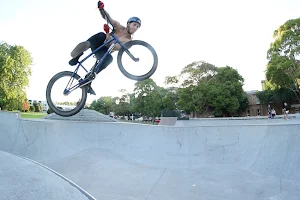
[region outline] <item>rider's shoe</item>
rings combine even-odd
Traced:
[[[79,58],[84,54],[82,53],[80,54],[76,57],[75,57],[69,61],[69,63],[72,67],[73,66],[77,64],[79,59]]]
[[[90,93],[92,95],[96,95],[95,91],[92,89],[91,84],[89,84],[88,91],[87,93]]]

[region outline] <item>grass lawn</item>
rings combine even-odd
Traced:
[[[42,113],[28,112],[21,112],[21,118],[39,118],[43,117],[47,115],[47,113]]]

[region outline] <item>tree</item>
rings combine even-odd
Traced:
[[[300,18],[288,20],[276,30],[275,30],[273,35],[274,41],[271,45],[267,53],[268,62],[267,66],[266,75],[267,80],[277,89],[282,88],[286,88],[294,92],[295,96],[300,104],[300,90],[299,86],[300,80],[300,62],[299,58],[300,50]]]
[[[245,111],[247,107],[248,103],[247,95],[245,93],[243,89],[243,83],[244,79],[238,72],[238,71],[229,66],[225,66],[227,67],[222,67],[218,68],[218,73],[214,76],[214,80],[210,83],[210,88],[206,96],[210,99],[210,104],[214,109],[216,115],[232,115],[236,113],[240,113]]]
[[[270,103],[275,103],[280,104],[283,102],[288,102],[295,97],[295,96],[294,92],[286,88],[272,89],[267,88],[267,89],[257,92],[257,94],[256,94],[258,98],[262,104],[267,105]]]
[[[112,111],[113,101],[112,97],[108,96],[103,96],[98,99],[93,101],[90,106],[90,109],[92,109],[104,114],[107,115]]]
[[[163,106],[162,99],[162,94],[163,90],[159,87],[156,84],[152,79],[145,79],[147,80],[137,82],[135,85],[134,92],[135,99],[134,102],[134,110],[143,114],[144,115],[150,116],[152,117],[159,116],[162,109],[162,104]]]
[[[211,81],[217,72],[217,67],[212,64],[202,61],[196,61],[191,63],[184,67],[179,76],[167,76],[165,79],[165,84],[173,86],[172,89],[176,90],[176,96],[177,100],[176,104],[178,109],[184,110],[188,113],[195,112],[202,113],[207,110],[208,106],[207,102],[206,93],[208,89],[207,87],[208,85],[207,83]]]
[[[34,112],[41,112],[42,111],[42,107],[40,103],[34,102],[33,104],[34,108]]]
[[[22,110],[26,112],[29,111],[30,107],[29,102],[28,104],[27,100],[24,100],[22,106]]]
[[[133,112],[131,110],[130,98],[130,94],[125,90],[121,90],[119,91],[123,93],[121,97],[115,97],[114,100],[114,104],[113,109],[115,113],[115,114],[120,115],[126,115]]]
[[[242,115],[240,114],[244,112],[248,109],[249,106],[249,103],[248,96],[246,92],[242,92],[242,93],[239,99],[239,108],[237,110],[238,115]]]
[[[179,83],[179,78],[176,76],[166,76],[165,79],[164,83],[166,84],[164,85],[172,85],[173,87]]]
[[[3,109],[11,110],[16,109],[21,109],[23,101],[26,99],[25,87],[29,85],[29,77],[31,74],[31,68],[32,60],[31,55],[24,47],[15,45],[13,46],[6,43],[0,43],[0,93],[1,105]]]
[[[176,108],[177,97],[176,93],[171,91],[168,91],[164,96],[163,94],[160,96],[164,97],[162,99],[163,105],[163,109],[171,110],[175,110],[177,107]]]
[[[195,61],[185,66],[181,72],[180,76],[183,77],[184,80],[182,84],[183,87],[187,87],[191,85],[197,85],[201,83],[209,81],[217,72],[217,67],[209,63],[202,61]],[[172,79],[173,82],[176,81],[176,78],[172,78],[173,80]]]
[[[242,88],[244,80],[242,76],[236,70],[229,66],[223,67],[216,67],[215,65],[202,61],[195,61],[183,68],[179,76],[167,76],[165,79],[165,84],[172,85],[176,88],[177,101],[176,104],[179,109],[184,110],[188,113],[196,112],[201,114],[211,108],[213,109],[216,116],[222,116],[227,115],[240,114],[246,110],[248,106],[248,100],[247,95]]]
[[[178,100],[177,105],[180,110],[184,110],[188,113],[194,112],[201,113],[205,112],[209,106],[210,106],[208,93],[211,88],[210,84],[208,83],[203,83],[195,86],[193,85],[184,88],[180,88],[178,91]]]

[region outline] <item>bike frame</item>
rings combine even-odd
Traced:
[[[81,64],[84,62],[93,55],[105,46],[111,42],[114,41],[112,45],[109,48],[101,59],[100,61],[95,68],[96,72],[98,70],[103,61],[106,57],[109,53],[110,54],[113,48],[117,43],[121,45],[122,46],[120,41],[115,34],[112,34],[112,38],[107,41],[99,47],[93,51],[82,60],[79,62],[75,70],[74,71],[75,74],[79,69],[81,67],[86,71],[84,72],[88,72],[88,70]]]
[[[83,65],[83,63],[93,55],[103,48],[108,44],[113,41],[113,43],[109,48],[101,59],[96,66],[93,67],[92,73],[98,70],[106,57],[110,54],[113,48],[117,43],[124,47],[124,46],[120,41],[115,34],[111,34],[112,38],[110,39],[104,43],[99,47],[93,51],[83,59],[82,60],[78,62],[77,66],[74,71],[70,80],[64,91],[65,96],[66,95],[70,93],[70,92],[91,82],[90,80],[85,79],[81,79],[78,84],[68,89],[69,88],[67,88],[75,74],[77,74],[78,71],[80,67],[84,69],[84,71],[88,73],[88,71]]]

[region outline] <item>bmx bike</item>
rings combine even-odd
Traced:
[[[104,9],[103,11],[105,14],[106,23],[111,30],[110,34],[111,38],[105,42],[99,47],[93,51],[85,57],[80,61],[78,61],[77,65],[74,71],[63,71],[56,74],[52,77],[48,83],[46,90],[46,98],[49,108],[55,113],[60,116],[64,117],[68,117],[77,114],[85,105],[87,98],[88,88],[90,83],[96,78],[97,72],[105,58],[112,52],[113,47],[118,43],[121,47],[117,55],[117,64],[119,69],[124,76],[132,80],[139,81],[145,80],[152,76],[155,72],[157,68],[158,63],[158,59],[157,54],[154,48],[149,44],[141,40],[133,40],[123,44],[118,38],[115,34],[115,28],[107,16],[107,15]],[[152,66],[148,72],[144,74],[138,76],[130,73],[124,68],[122,61],[122,57],[124,53],[128,54],[131,59],[136,62],[139,62],[139,58],[136,58],[129,50],[132,46],[136,46],[140,45],[146,48],[150,52],[153,57],[153,62]],[[64,96],[67,96],[76,90],[81,90],[80,100],[79,100],[74,108],[65,109],[55,103],[51,96],[52,88],[55,82],[64,77],[70,77],[68,82],[66,86],[62,92]],[[89,71],[82,64],[93,55],[96,57],[96,61]],[[95,55],[99,50],[103,48],[111,42],[113,42],[104,55],[100,60]],[[86,73],[83,79],[78,75],[78,71],[81,67]],[[75,82],[73,86],[68,86],[74,82]]]

